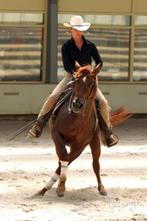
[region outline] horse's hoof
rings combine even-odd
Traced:
[[[44,196],[45,192],[46,194],[47,189],[45,188],[43,188],[43,189],[35,194],[34,193],[34,197],[40,197]]]
[[[56,191],[57,195],[57,196],[62,197],[64,196],[64,192],[60,192]]]
[[[105,189],[103,185],[99,185],[101,186],[98,188],[100,195],[107,196],[107,191],[106,193]]]
[[[65,184],[66,178],[67,177],[63,176],[61,177],[60,177],[58,185],[56,192],[59,197],[63,197],[64,196],[65,188]]]
[[[105,190],[103,191],[98,192],[101,194],[99,195],[106,196],[107,196],[107,192]]]

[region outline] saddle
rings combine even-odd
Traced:
[[[68,99],[71,95],[72,93],[72,88],[71,87],[66,89],[65,90],[65,91],[61,93],[61,94],[57,102],[54,107],[52,114],[54,116],[56,116],[60,108]]]
[[[68,99],[68,97],[69,99],[72,93],[72,85],[74,81],[71,80],[67,85],[65,89],[61,94],[58,99],[54,107],[53,106],[52,116],[55,117],[58,113],[58,112],[61,107]]]

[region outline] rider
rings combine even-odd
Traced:
[[[64,43],[62,47],[62,58],[65,71],[66,71],[65,76],[49,96],[43,106],[38,116],[37,120],[33,126],[28,132],[31,136],[35,137],[39,137],[42,133],[42,131],[51,114],[53,108],[62,92],[65,90],[67,83],[71,81],[73,77],[72,75],[76,69],[75,64],[76,60],[81,66],[88,64],[91,64],[93,58],[96,65],[101,64],[100,68],[102,68],[103,63],[101,58],[99,52],[94,44],[88,40],[83,36],[83,32],[89,29],[91,24],[87,22],[84,22],[82,16],[76,15],[78,16],[72,16],[69,23],[64,23],[64,26],[68,29],[71,34],[71,38]],[[109,118],[109,106],[107,101],[102,93],[98,87],[97,90],[97,98],[99,102],[99,110],[104,121],[106,126],[105,127],[104,135],[107,147],[114,146],[118,142],[118,138],[113,134]]]

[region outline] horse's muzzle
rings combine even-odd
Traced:
[[[85,104],[86,102],[84,98],[80,98],[74,97],[72,101],[71,110],[75,113],[82,113],[83,112],[85,108]]]

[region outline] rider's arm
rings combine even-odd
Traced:
[[[63,44],[62,49],[61,47],[62,58],[64,69],[69,73],[73,74],[73,73],[75,70],[75,65],[73,65],[70,59],[69,49],[66,44]]]
[[[92,44],[92,56],[94,60],[96,65],[100,63],[101,65],[101,69],[103,65],[103,62],[101,58],[100,54],[98,50],[94,44]]]

